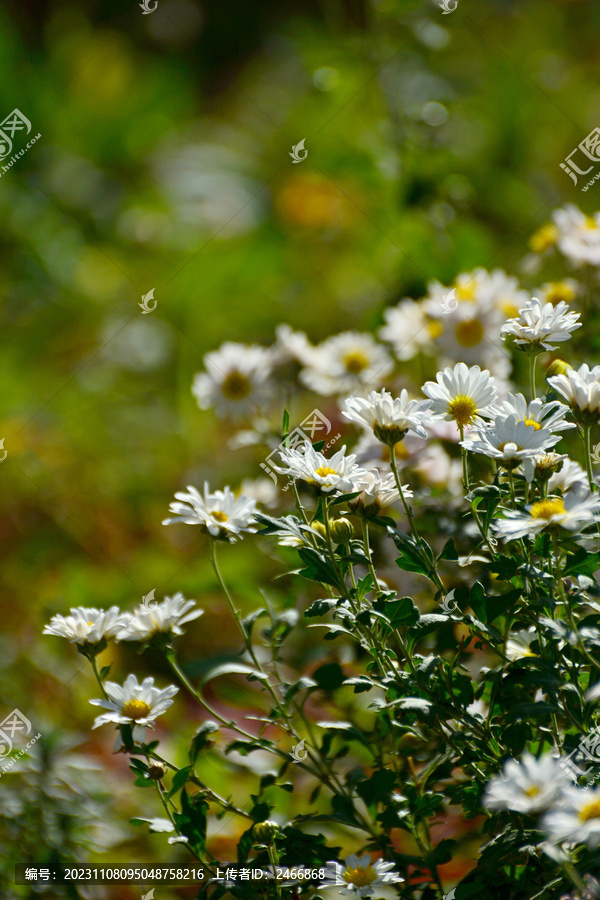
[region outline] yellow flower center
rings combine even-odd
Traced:
[[[508,300],[500,300],[498,304],[500,309],[507,318],[514,318],[518,316],[519,311],[519,307],[515,305],[514,301],[506,299]]]
[[[594,217],[590,216],[586,216],[585,224],[585,228],[588,230],[595,230],[598,226],[596,221]]]
[[[530,797],[534,797],[538,795],[540,793],[540,789],[538,785],[533,785],[526,789],[525,792],[526,796]],[[531,654],[529,655],[533,655],[535,654]]]
[[[555,305],[562,301],[568,303],[573,301],[576,293],[572,286],[566,282],[556,282],[550,284],[546,293],[546,301]]]
[[[434,340],[439,337],[440,337],[443,332],[443,327],[442,323],[438,320],[433,320],[433,319],[427,322],[427,329],[430,336],[432,340]]]
[[[335,469],[325,466],[321,466],[315,470],[315,474],[320,477],[323,478],[329,475],[335,475],[336,473]]]
[[[555,244],[558,234],[558,230],[555,225],[548,223],[540,228],[530,239],[529,246],[534,253],[541,253],[548,249]]]
[[[144,701],[137,699],[131,699],[123,706],[121,711],[122,715],[136,721],[145,717],[151,712],[151,707]]]
[[[526,418],[522,421],[528,426],[533,427],[536,431],[542,428],[542,425],[533,419],[531,418]]]
[[[539,519],[549,519],[553,516],[565,513],[565,509],[564,502],[560,499],[548,499],[533,504],[531,510],[532,517]]]
[[[455,297],[460,301],[474,302],[475,298],[476,286],[476,281],[471,281],[463,284],[459,284],[455,283]]]
[[[227,514],[218,510],[211,513],[212,518],[221,523],[228,521],[229,516],[228,518]]]
[[[484,333],[480,323],[476,320],[471,320],[458,323],[455,329],[455,336],[458,343],[464,347],[471,347],[475,346],[481,342]]]
[[[448,410],[451,415],[459,426],[465,426],[471,423],[477,410],[476,405],[472,398],[466,395],[459,395],[450,401]]]
[[[343,358],[343,362],[346,369],[350,374],[358,374],[368,366],[369,360],[365,353],[357,350],[355,351],[351,351],[345,354]]]
[[[227,374],[223,380],[221,389],[223,394],[227,399],[234,400],[239,400],[247,397],[251,390],[251,384],[246,375],[236,370],[232,370]]]
[[[359,866],[352,868],[347,868],[343,875],[344,881],[357,887],[364,887],[373,883],[377,877],[375,870],[370,864],[364,868]]]
[[[579,819],[583,822],[593,818],[600,818],[600,799],[596,799],[585,805],[581,808],[578,814]]]

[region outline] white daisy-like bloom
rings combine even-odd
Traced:
[[[497,399],[497,392],[494,381],[488,370],[481,370],[478,365],[470,367],[461,362],[451,368],[447,367],[436,375],[436,382],[427,382],[422,388],[423,393],[432,400],[431,413],[448,421],[454,420],[460,428],[470,425],[480,418],[491,416],[493,406]]]
[[[585,420],[596,421],[600,414],[600,366],[589,367],[585,362],[576,370],[569,366],[564,374],[552,376],[547,379],[550,386],[566,400],[574,415]]]
[[[310,355],[310,363],[300,372],[300,379],[305,386],[319,394],[330,395],[359,391],[367,385],[380,385],[393,369],[393,362],[386,349],[369,334],[356,332],[345,332],[328,339],[313,349]]]
[[[106,610],[81,607],[71,608],[69,616],[57,615],[53,616],[49,624],[44,627],[43,634],[54,635],[67,638],[71,642],[83,646],[90,646],[99,645],[111,639],[118,639],[118,635],[129,617],[127,613],[120,613],[118,606],[113,606]]]
[[[384,389],[378,392],[372,391],[367,398],[359,397],[350,397],[345,400],[342,415],[347,419],[372,430],[376,438],[386,444],[401,441],[408,430],[412,431],[424,438],[428,437],[425,424],[430,418],[429,411],[432,401],[409,400],[407,389],[402,389],[399,397],[394,398],[391,393]]]
[[[544,305],[538,298],[532,297],[530,303],[519,311],[519,316],[511,319],[502,326],[500,330],[503,340],[507,334],[513,336],[516,344],[525,348],[532,348],[548,350],[556,350],[556,344],[570,339],[572,332],[581,326],[579,313],[570,311],[568,305],[564,302],[560,302],[555,306],[549,302]]]
[[[477,428],[478,439],[471,438],[461,442],[461,446],[472,452],[484,454],[490,458],[495,459],[503,466],[507,468],[514,468],[522,462],[533,457],[555,445],[560,439],[560,435],[554,435],[545,428],[537,429],[533,426],[517,420],[512,414],[505,418],[499,416],[495,418],[493,426]]]
[[[321,887],[338,886],[342,895],[354,894],[358,897],[368,897],[374,895],[374,890],[388,884],[403,882],[403,878],[398,872],[394,871],[394,864],[379,859],[372,863],[369,853],[359,857],[354,853],[345,858],[345,864],[329,862],[325,868],[325,879],[318,885]]]
[[[502,773],[491,780],[486,787],[482,802],[483,806],[491,810],[503,810],[507,809],[526,814],[536,814],[550,808],[562,791],[570,787],[572,782],[567,773],[561,768],[557,759],[547,754],[538,759],[526,751],[519,761],[511,759],[504,764]]]
[[[187,600],[180,592],[171,597],[166,596],[163,601],[149,607],[142,604],[132,613],[127,623],[119,635],[119,640],[140,641],[146,641],[159,634],[173,636],[184,634],[181,626],[197,618],[203,614],[203,610],[195,607],[196,600]]]
[[[519,287],[517,279],[507,275],[502,269],[496,269],[491,273],[480,267],[471,273],[460,273],[451,287],[446,287],[438,282],[432,282],[428,287],[428,295],[424,302],[424,307],[428,315],[437,317],[451,313],[457,307],[471,308],[472,317],[484,321],[489,327],[495,322],[499,323],[509,316],[516,315],[519,309],[527,302],[528,293]],[[452,297],[447,296],[453,292]]]
[[[260,477],[255,479],[243,479],[238,494],[257,501],[255,502],[266,508],[274,508],[279,504],[280,496],[280,490],[271,478],[264,477]]]
[[[105,682],[104,686],[109,699],[95,699],[88,701],[93,705],[109,710],[96,718],[93,727],[94,729],[104,724],[113,723],[119,725],[133,725],[133,738],[138,741],[143,741],[146,727],[154,727],[155,719],[174,703],[172,699],[179,689],[172,685],[162,690],[154,686],[154,677],[146,677],[140,685],[135,674],[129,674],[122,686],[113,682]]]
[[[596,212],[593,216],[587,216],[573,204],[568,204],[563,208],[555,210],[552,217],[558,232],[556,241],[559,251],[566,257],[578,266],[586,264],[594,266],[600,266],[600,212]]]
[[[220,539],[232,542],[238,539],[242,532],[253,533],[258,529],[253,516],[256,510],[256,501],[243,495],[237,498],[227,485],[223,491],[219,490],[211,493],[207,482],[205,482],[203,495],[193,486],[187,486],[187,493],[179,492],[174,495],[177,501],[170,504],[170,510],[175,516],[164,520],[162,524],[166,525],[182,523],[199,526],[202,531]]]
[[[494,521],[493,528],[498,537],[508,541],[530,535],[534,535],[546,528],[562,528],[572,532],[577,532],[595,522],[600,521],[600,497],[585,490],[568,492],[563,498],[553,497],[537,502],[524,510],[505,510],[505,518]]]
[[[579,287],[578,283],[573,279],[568,278],[557,282],[550,282],[543,284],[541,288],[536,292],[543,303],[550,303],[554,306],[561,302],[572,303],[575,299],[577,295]]]
[[[539,398],[528,402],[522,393],[517,394],[509,393],[506,398],[497,404],[495,408],[498,415],[507,416],[514,416],[517,421],[521,421],[537,430],[546,429],[552,432],[558,432],[574,428],[576,424],[566,420],[565,416],[569,411],[569,407],[557,401],[545,402]]]
[[[553,841],[586,844],[589,849],[595,849],[600,843],[600,788],[589,788],[585,790],[572,786],[562,791],[560,798],[555,807],[550,809],[543,817],[540,823],[540,827]]]
[[[432,339],[440,332],[436,322],[432,321],[425,313],[422,305],[409,298],[404,298],[400,303],[393,307],[385,309],[383,314],[386,324],[380,328],[378,335],[381,339],[391,344],[395,357],[402,361],[412,359],[420,352],[432,354],[434,350]]]
[[[535,628],[521,630],[513,633],[507,640],[505,650],[505,654],[510,661],[514,661],[523,658],[534,657],[537,655],[531,649],[531,645],[538,637]]]
[[[272,390],[270,379],[272,372],[272,359],[269,349],[256,345],[247,345],[226,341],[218,350],[205,354],[203,361],[206,372],[196,374],[192,387],[192,391],[201,409],[214,408],[219,415],[238,417],[258,412],[269,402]]]
[[[269,350],[273,364],[278,366],[295,361],[305,365],[310,363],[314,349],[307,336],[304,332],[295,331],[286,323],[282,323],[275,328],[276,341]]]
[[[323,453],[315,451],[309,440],[295,448],[282,449],[279,453],[283,465],[275,467],[278,472],[303,481],[324,493],[329,494],[351,492],[361,490],[366,481],[367,471],[357,465],[355,455],[345,455],[346,450],[345,446],[328,459]]]
[[[563,463],[567,458],[566,454],[560,454],[552,451],[548,451],[527,459],[523,463],[523,468],[526,480],[530,484],[536,477],[539,481],[544,482],[549,481],[553,475],[557,473]],[[550,489],[549,493],[555,493],[555,490]]]
[[[393,474],[383,475],[376,469],[366,471],[364,488],[358,496],[348,502],[348,506],[353,512],[367,516],[378,515],[380,511],[399,500],[399,494]],[[403,486],[403,492],[405,499],[413,497],[413,493],[408,484]]]
[[[563,495],[568,491],[574,489],[582,493],[591,491],[587,474],[580,464],[569,458],[565,458],[561,469],[553,474],[548,481],[548,487],[549,493],[554,494],[560,490]]]

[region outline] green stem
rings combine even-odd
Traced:
[[[94,655],[89,657],[91,663],[94,674],[99,685],[103,695],[105,699],[109,699],[109,698],[98,670],[96,658]]]
[[[529,378],[531,399],[534,400],[536,399],[536,385],[535,381],[537,354],[532,352],[529,356]]]
[[[591,431],[592,425],[586,425],[584,428],[584,438],[585,454],[586,468],[591,492],[598,490],[593,477],[592,458]]]

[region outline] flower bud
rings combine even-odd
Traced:
[[[252,835],[256,843],[268,844],[273,842],[274,838],[279,835],[279,827],[276,822],[270,820],[266,820],[255,824],[252,830]]]
[[[311,526],[321,537],[326,538],[326,530],[324,524],[318,521],[312,521]]]
[[[377,425],[374,426],[373,431],[375,438],[385,445],[390,446],[402,441],[408,429],[399,427],[398,425]]]
[[[546,378],[558,375],[561,375],[566,373],[569,367],[568,363],[561,359],[555,359],[546,370]]]
[[[332,521],[330,527],[331,536],[334,542],[340,544],[347,544],[353,536],[354,532],[351,522],[347,518],[341,517]]]
[[[161,763],[154,761],[148,768],[145,774],[147,778],[157,781],[161,780],[165,776],[167,772],[167,767]]]

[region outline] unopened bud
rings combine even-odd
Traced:
[[[146,777],[153,780],[158,781],[162,779],[166,775],[167,771],[167,767],[161,763],[157,762],[153,762],[148,768],[146,772]]]
[[[403,428],[396,425],[391,425],[387,426],[381,425],[375,425],[373,428],[373,433],[376,439],[388,446],[394,445],[403,440],[407,430],[407,428]]]
[[[326,538],[326,530],[324,524],[319,521],[312,521],[311,526],[321,537]]]
[[[252,830],[252,835],[256,843],[269,844],[279,835],[279,827],[276,822],[269,820],[265,820],[265,821],[255,824]]]
[[[546,370],[546,378],[558,375],[562,375],[566,373],[569,367],[568,363],[561,359],[555,359]]]
[[[351,522],[347,518],[341,517],[332,521],[330,527],[331,536],[334,542],[340,544],[347,544],[353,536],[354,532]]]

